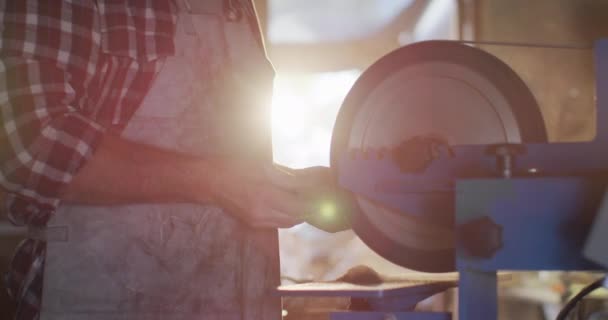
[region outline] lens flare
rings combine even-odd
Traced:
[[[326,221],[330,221],[335,219],[337,215],[337,209],[336,205],[332,202],[324,202],[320,204],[319,212],[320,216]]]

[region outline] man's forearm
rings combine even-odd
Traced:
[[[310,205],[296,193],[297,186],[288,186],[270,181],[261,164],[236,162],[228,158],[219,159],[201,158],[164,150],[127,141],[117,137],[106,136],[94,155],[76,175],[61,196],[63,202],[93,205],[117,205],[124,204],[181,202],[204,204],[213,203],[226,209],[232,215],[253,227],[271,228],[282,227],[290,227],[301,222],[299,216],[305,213]]]
[[[102,205],[140,203],[182,202],[200,202],[211,199],[210,188],[214,171],[209,163],[203,159],[164,150],[128,141],[108,135],[101,144],[95,154],[85,166],[79,171],[63,193],[62,199],[66,202],[83,204]]]

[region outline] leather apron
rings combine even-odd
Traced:
[[[280,319],[280,299],[271,293],[279,283],[278,240],[276,230],[250,230],[219,207],[181,203],[169,204],[143,204],[123,206],[88,206],[62,205],[49,223],[49,230],[64,230],[67,236],[48,240],[45,264],[41,319],[137,320],[160,319]],[[274,74],[260,41],[257,27],[245,18],[227,21],[223,0],[191,0],[186,6],[180,1],[175,40],[176,54],[167,58],[148,95],[122,134],[124,138],[166,149],[202,156],[228,156],[253,161],[271,161],[270,114],[269,98]]]

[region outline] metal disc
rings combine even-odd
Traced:
[[[335,172],[339,172],[338,161],[346,151],[353,149],[378,149],[397,145],[411,137],[430,134],[445,136],[450,145],[469,144],[488,144],[508,142],[545,142],[547,138],[543,119],[533,95],[521,79],[502,61],[482,50],[455,42],[445,41],[426,41],[407,46],[394,51],[382,58],[362,74],[347,96],[340,110],[333,133],[331,149],[331,164]],[[357,209],[352,218],[352,229],[369,247],[390,261],[408,268],[429,272],[447,272],[455,269],[453,225],[454,212],[445,212],[423,215],[395,211],[356,194],[350,194],[350,201],[356,204]],[[453,195],[440,195],[437,199],[428,201],[453,201]]]

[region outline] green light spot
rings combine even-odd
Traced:
[[[326,202],[321,204],[319,213],[322,218],[326,220],[332,220],[336,218],[337,213],[337,209],[334,203],[328,202]]]

